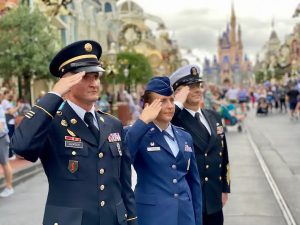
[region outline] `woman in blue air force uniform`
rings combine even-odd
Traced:
[[[139,119],[128,129],[125,140],[131,154],[132,162],[137,173],[137,184],[135,188],[135,192],[139,225],[202,225],[202,201],[200,181],[193,150],[192,136],[180,128],[173,126],[170,122],[175,112],[175,108],[172,88],[168,77],[153,77],[147,85],[144,97],[144,109]]]

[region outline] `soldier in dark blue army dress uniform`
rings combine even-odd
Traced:
[[[170,77],[171,83],[175,92],[175,99],[176,109],[175,114],[172,120],[173,124],[183,127],[186,131],[190,133],[193,139],[196,158],[202,186],[203,212],[203,225],[219,225],[223,224],[223,213],[222,208],[227,201],[230,190],[230,183],[229,166],[228,153],[225,135],[223,130],[222,123],[220,116],[214,111],[200,108],[200,103],[202,95],[201,85],[200,70],[198,66],[194,65],[188,65],[178,69]]]
[[[40,158],[49,183],[49,190],[45,209],[43,225],[132,225],[137,224],[134,195],[131,186],[131,169],[129,152],[125,149],[123,128],[119,120],[111,116],[95,110],[94,103],[98,99],[100,82],[99,78],[104,70],[99,66],[99,61],[102,51],[99,43],[89,40],[82,40],[74,43],[64,48],[55,56],[50,65],[50,72],[55,76],[60,78],[51,91],[44,96],[25,116],[24,120],[16,130],[11,143],[11,147],[16,153],[33,162]]]
[[[139,225],[202,225],[202,208],[201,189],[199,175],[193,150],[193,146],[192,137],[186,132],[180,128],[173,126],[170,122],[174,114],[175,110],[173,91],[168,77],[153,77],[147,85],[144,97],[144,101],[145,107],[139,119],[135,122],[133,126],[128,128],[125,139],[131,154],[133,164],[137,174],[137,184],[135,188],[135,192]]]

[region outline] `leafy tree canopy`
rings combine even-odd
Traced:
[[[48,66],[51,59],[60,45],[59,39],[54,27],[50,23],[49,19],[37,9],[31,9],[27,6],[21,5],[13,9],[5,14],[0,20],[0,76],[7,79],[13,76],[19,77],[25,84],[25,88],[28,90],[30,79],[34,74],[38,78],[49,78]]]
[[[133,84],[143,84],[147,82],[152,76],[152,70],[150,65],[147,59],[144,55],[138,53],[126,52],[122,52],[117,55],[117,72],[116,74],[112,74],[108,71],[107,77],[107,81],[111,83],[114,78],[116,83],[123,83],[127,86],[129,86]]]

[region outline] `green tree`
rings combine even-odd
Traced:
[[[48,66],[51,59],[60,45],[59,39],[54,27],[50,23],[50,19],[47,17],[37,9],[31,9],[27,6],[22,5],[6,13],[0,20],[0,76],[5,79],[9,79],[13,76],[18,77],[19,89],[19,96],[30,100],[30,82],[33,77],[37,79],[50,78],[48,70]]]
[[[144,55],[138,53],[126,52],[122,52],[117,55],[117,70],[117,74],[113,74],[111,77],[109,73],[106,80],[110,83],[114,82],[117,83],[123,83],[130,90],[131,85],[143,84],[147,82],[152,76],[152,70],[150,65],[147,59]]]
[[[257,71],[255,74],[255,79],[256,83],[263,83],[265,74],[264,73],[263,71]]]

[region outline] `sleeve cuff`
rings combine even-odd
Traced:
[[[182,110],[183,108],[183,104],[182,103],[178,101],[174,101],[175,105],[178,107]]]

